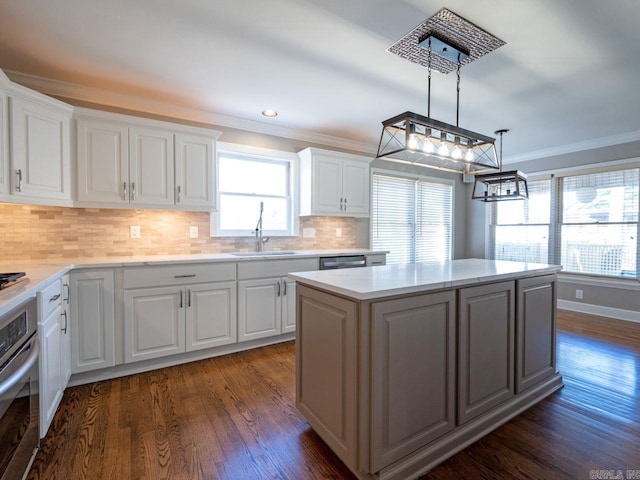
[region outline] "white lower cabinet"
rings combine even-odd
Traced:
[[[125,362],[127,363],[189,351],[235,343],[237,338],[235,325],[236,309],[236,282],[217,282],[215,283],[151,288],[129,289],[124,291],[124,323],[125,327],[124,342]]]
[[[61,324],[62,314],[62,304],[61,279],[57,281],[38,293],[38,335],[41,345],[39,372],[40,378],[39,382],[40,432],[40,438],[44,438],[60,403],[67,384],[67,378],[64,372],[65,364],[65,358],[69,354],[64,323]]]
[[[72,346],[71,367],[72,373],[77,373],[115,366],[115,335],[114,294],[115,286],[113,270],[101,269],[93,271],[78,270],[70,274],[70,322]]]
[[[238,264],[238,342],[249,341],[287,333],[295,331],[296,313],[295,292],[295,281],[288,279],[285,275],[289,272],[318,270],[318,258],[313,259],[298,259],[243,262]]]
[[[128,363],[235,343],[237,339],[236,308],[237,301],[236,270],[235,263],[218,263],[214,264],[192,264],[137,268],[124,271],[124,362]]]

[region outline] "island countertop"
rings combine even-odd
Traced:
[[[561,269],[561,265],[555,265],[479,259],[460,259],[441,262],[424,262],[413,264],[390,265],[373,267],[291,273],[289,277],[299,282],[337,294],[358,300],[365,300],[472,285],[481,282],[493,282],[556,273]]]

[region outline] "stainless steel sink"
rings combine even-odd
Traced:
[[[247,252],[233,253],[232,255],[240,257],[252,257],[269,256],[292,255],[297,253],[293,251],[271,251],[269,252]]]

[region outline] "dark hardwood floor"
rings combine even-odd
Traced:
[[[354,477],[317,436],[295,408],[294,342],[287,343],[103,382],[66,389],[61,406],[35,460],[29,479],[233,479],[350,479]],[[566,387],[430,471],[424,479],[587,479],[618,472],[622,478],[640,478],[640,325],[565,311],[559,311],[558,365]]]

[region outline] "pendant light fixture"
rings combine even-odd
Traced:
[[[504,42],[450,11],[444,8],[419,25],[392,46],[389,51],[413,62],[428,68],[428,96],[427,117],[408,111],[382,122],[383,128],[376,158],[405,162],[465,174],[475,174],[499,169],[494,138],[459,127],[460,67],[502,46]],[[431,118],[430,104],[432,68],[446,74],[455,70],[457,75],[456,125],[451,125]]]
[[[500,129],[494,133],[500,136],[500,153],[499,162],[500,170],[499,172],[483,174],[475,176],[472,199],[490,202],[509,200],[519,200],[528,199],[528,191],[527,178],[525,174],[516,170],[512,171],[502,172],[502,151],[503,135],[509,131],[508,129]]]

